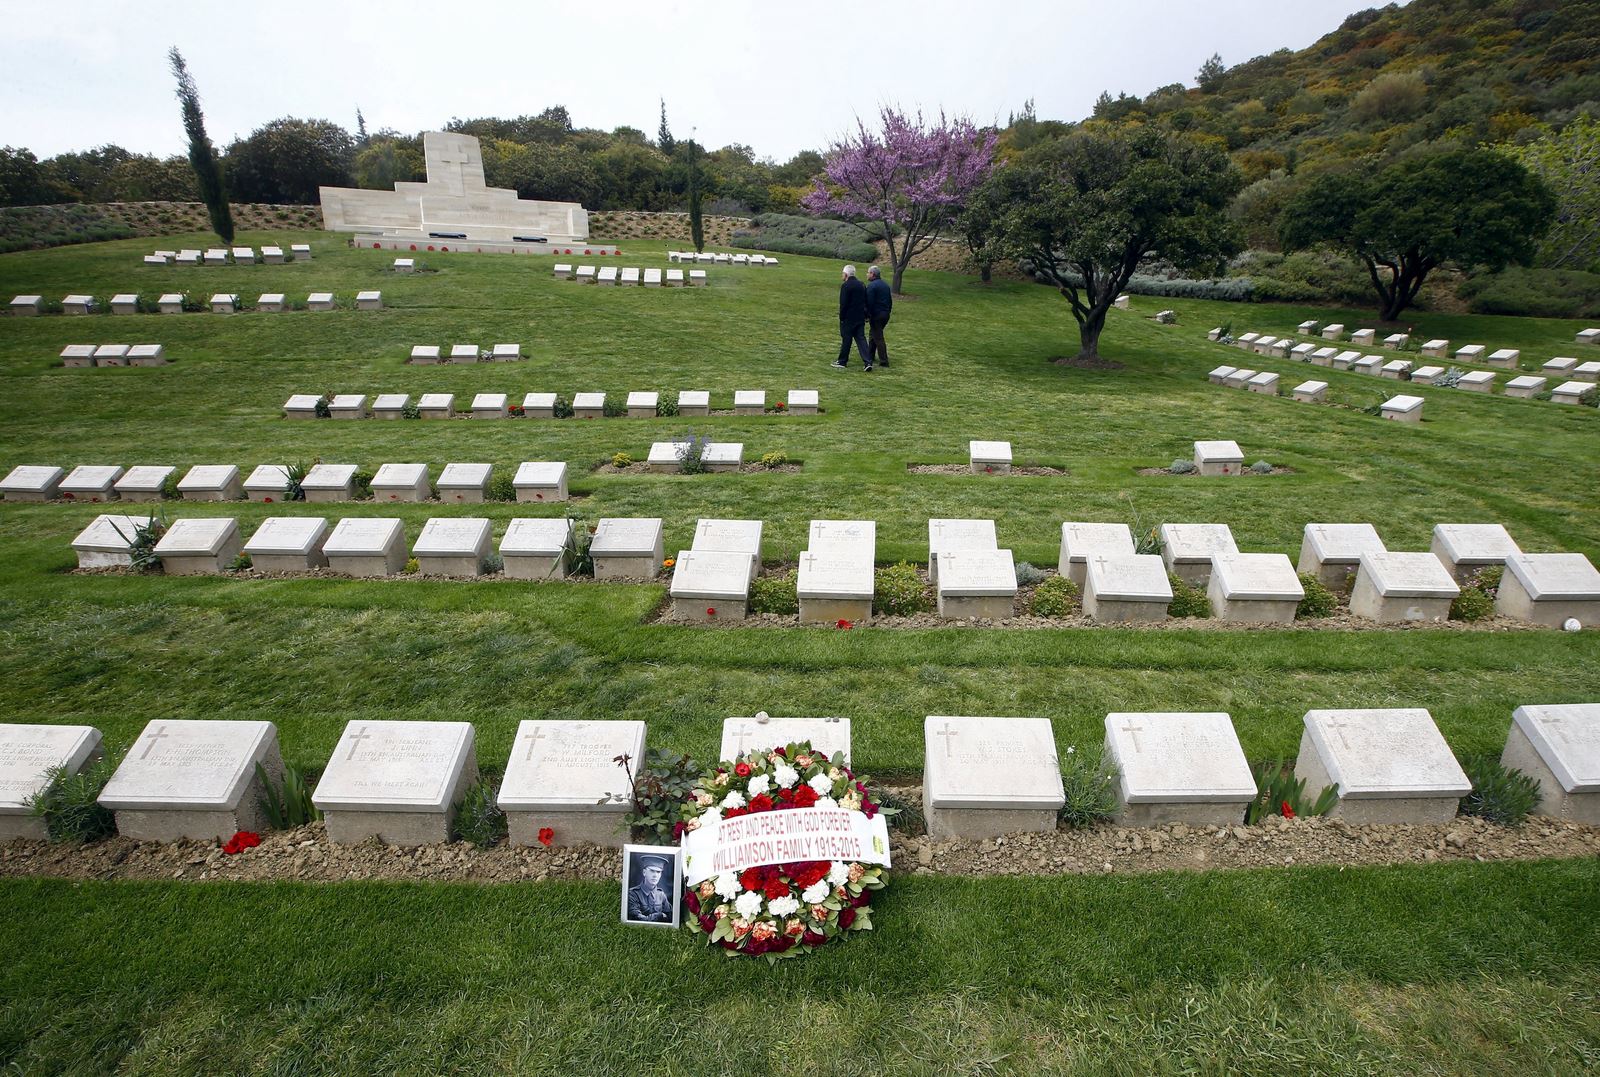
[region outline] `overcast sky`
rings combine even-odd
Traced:
[[[714,148],[738,141],[779,162],[806,148],[821,149],[882,103],[968,114],[979,123],[1002,121],[1031,97],[1041,118],[1081,119],[1102,90],[1140,95],[1173,81],[1191,84],[1199,65],[1215,51],[1230,65],[1284,47],[1300,49],[1336,27],[1347,14],[1375,4],[1336,0],[1122,0],[1118,3],[939,0],[808,4],[607,0],[426,3],[415,0],[277,0],[268,4],[79,0],[60,8],[3,0],[0,9],[0,144],[29,147],[40,157],[114,142],[134,151],[170,154],[182,149],[182,131],[164,53],[174,43],[182,50],[201,91],[210,135],[219,147],[277,117],[328,118],[354,131],[358,105],[371,129],[435,130],[453,117],[514,116],[564,104],[578,127],[634,126],[654,137],[663,96],[674,133]]]

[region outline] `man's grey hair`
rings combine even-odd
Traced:
[[[872,278],[879,278],[881,274],[879,266],[875,265],[869,266],[868,275]]]
[[[848,264],[843,267],[843,274],[847,277],[856,277],[856,270],[854,265],[848,265]]]

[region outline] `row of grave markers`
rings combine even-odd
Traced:
[[[685,272],[677,269],[667,269],[663,278],[663,271],[658,268],[648,268],[582,265],[558,263],[553,266],[553,274],[557,279],[575,280],[581,283],[607,285],[638,285],[658,287],[664,284],[670,287],[684,286],[686,282]],[[702,286],[708,283],[706,270],[688,270],[686,283],[690,286]]]
[[[761,267],[779,264],[779,259],[761,254],[715,252],[669,251],[667,257],[670,263],[718,264],[723,265]]]
[[[1485,345],[1472,344],[1458,347],[1453,356],[1459,361],[1515,368],[1521,352],[1513,349],[1500,349],[1485,357],[1487,349]],[[1297,325],[1297,333],[1306,336],[1319,336],[1323,339],[1336,342],[1345,339],[1346,327],[1341,323],[1322,324],[1314,320],[1307,320]],[[1450,355],[1450,341],[1443,339],[1430,339],[1421,346],[1421,354],[1428,357],[1445,358]],[[1370,347],[1376,336],[1374,329],[1359,329],[1349,333],[1349,342]],[[1600,328],[1587,328],[1576,333],[1575,342],[1580,344],[1600,345]],[[1409,341],[1409,334],[1396,333],[1385,338],[1384,347],[1404,347]]]
[[[1208,372],[1208,380],[1213,384],[1276,397],[1279,393],[1280,377],[1277,373],[1222,365]],[[1424,398],[1409,394],[1398,394],[1381,402],[1380,415],[1383,419],[1411,423],[1421,423],[1424,403]],[[1328,382],[1312,379],[1297,384],[1290,393],[1293,400],[1306,403],[1326,403]]]
[[[144,727],[99,795],[124,837],[142,841],[223,840],[240,831],[267,830],[263,798],[283,777],[276,726],[267,721],[156,719]],[[348,721],[312,794],[333,843],[379,842],[408,847],[447,842],[460,800],[479,777],[474,726],[466,721]],[[1439,824],[1453,819],[1471,784],[1428,710],[1422,708],[1312,709],[1305,714],[1295,773],[1312,796],[1332,785],[1338,794],[1328,816],[1356,824]],[[1045,717],[926,716],[924,720],[924,816],[933,839],[978,839],[1055,830],[1065,795],[1053,726]],[[625,720],[524,720],[519,723],[497,795],[515,845],[533,845],[547,828],[550,844],[619,846],[625,839],[624,815],[631,809],[632,778],[645,747],[645,723]],[[1104,719],[1106,758],[1116,768],[1114,822],[1120,826],[1238,825],[1259,793],[1230,716],[1224,712],[1111,712]],[[1600,703],[1519,706],[1514,712],[1501,761],[1538,781],[1542,815],[1600,823]],[[101,755],[102,735],[91,726],[0,724],[0,840],[48,838],[44,825],[27,807],[54,767],[73,775]],[[852,723],[841,718],[769,718],[764,714],[724,721],[718,759],[725,763],[800,742],[849,767]]]
[[[229,248],[162,250],[157,250],[143,257],[144,265],[216,266],[229,265],[257,265],[258,257],[253,247],[236,246]],[[307,244],[292,244],[287,255],[280,245],[263,245],[258,262],[266,264],[283,264],[289,261],[311,261],[312,248]]]
[[[71,315],[88,315],[100,312],[98,301],[93,296],[75,294],[64,297],[62,304],[64,313]],[[108,309],[114,315],[132,315],[141,313],[139,308],[140,298],[137,293],[119,293],[109,298]],[[212,313],[238,313],[243,302],[238,293],[214,293],[206,304]],[[254,309],[263,312],[286,312],[293,306],[284,293],[263,293],[257,298]],[[44,304],[43,297],[36,295],[18,295],[11,301],[12,314],[39,314]],[[307,295],[306,309],[313,311],[331,311],[340,309],[335,294],[331,292],[312,292]],[[163,293],[156,300],[157,311],[162,314],[183,314],[186,297],[181,293]],[[382,292],[378,290],[362,290],[355,295],[355,310],[383,310]]]
[[[392,393],[369,397],[364,394],[336,394],[326,397],[310,394],[293,394],[282,407],[283,414],[290,419],[316,419],[321,405],[326,404],[328,416],[335,419],[402,419],[411,404],[410,394]],[[510,394],[487,392],[473,395],[468,413],[475,419],[503,419],[511,417],[513,407],[519,407],[523,418],[554,419],[558,394],[551,392],[530,392],[523,395],[521,405],[513,405]],[[456,416],[455,393],[427,393],[417,397],[417,416],[426,419],[444,419]],[[819,413],[819,390],[794,388],[773,412],[813,416]],[[606,392],[578,392],[570,398],[574,419],[605,419]],[[653,391],[632,391],[627,394],[625,418],[657,418],[661,394]],[[676,398],[677,415],[685,417],[706,417],[711,413],[710,391],[682,390]],[[733,397],[733,412],[741,416],[768,415],[766,390],[736,390]]]

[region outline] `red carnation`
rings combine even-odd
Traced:
[[[744,889],[753,891],[762,889],[772,873],[772,869],[768,867],[753,867],[747,869],[739,875],[740,884]]]
[[[1291,819],[1295,817],[1295,813],[1291,806],[1286,800],[1281,803],[1281,814],[1286,818],[1290,818]]]
[[[553,829],[549,827],[542,827],[538,832],[537,839],[541,845],[548,847],[553,843]]]
[[[264,497],[263,500],[264,503],[272,503],[273,499],[269,496],[270,497]]]
[[[795,801],[795,792],[791,789],[780,790],[777,798],[780,803],[791,804]]]
[[[773,800],[767,794],[760,794],[753,798],[748,805],[751,812],[764,812],[773,810],[775,805]]]
[[[808,785],[801,785],[795,790],[794,801],[798,807],[810,807],[816,804],[818,796],[814,789]]]
[[[673,829],[673,836],[675,840],[681,838],[686,828],[686,823],[682,820],[674,822]]]
[[[750,813],[748,808],[737,808],[733,809],[728,809],[723,812],[722,818],[727,819],[747,815]]]
[[[848,930],[853,924],[856,918],[856,911],[852,908],[848,908],[840,911],[838,918],[838,922],[841,930]]]
[[[790,884],[775,875],[767,881],[763,889],[764,894],[768,900],[774,900],[790,895]]]
[[[827,940],[827,936],[807,930],[800,941],[804,945],[814,947],[823,945]]]
[[[818,882],[827,875],[830,868],[829,861],[813,861],[791,866],[789,873],[793,883],[802,889],[806,889]]]
[[[750,765],[744,762],[738,762],[735,766],[734,771],[737,776],[742,777],[748,777],[752,771]]]

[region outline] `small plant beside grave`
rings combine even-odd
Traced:
[[[516,498],[516,489],[514,483],[514,475],[502,473],[492,477],[487,490],[487,500],[495,502],[514,502]]]
[[[421,415],[419,405],[414,401],[408,398],[401,410],[401,419],[420,419]]]
[[[1306,596],[1297,604],[1296,619],[1329,617],[1334,613],[1337,605],[1336,596],[1320,581],[1315,573],[1300,573],[1298,577]]]
[[[563,558],[569,567],[569,574],[573,576],[592,577],[594,573],[594,565],[591,547],[593,533],[582,521],[569,516],[568,539],[563,547]]]
[[[1507,768],[1494,756],[1479,756],[1463,760],[1463,767],[1473,787],[1472,791],[1460,800],[1460,809],[1463,814],[1480,817],[1497,824],[1517,827],[1539,806],[1540,788],[1537,779],[1515,768]]]
[[[624,417],[627,413],[625,401],[621,399],[615,399],[609,394],[602,405],[602,416],[608,418]]]
[[[233,573],[238,573],[248,571],[253,565],[252,557],[248,554],[241,553],[232,560],[229,565],[227,571]]]
[[[1338,801],[1338,791],[1335,785],[1326,786],[1312,799],[1307,799],[1304,779],[1295,777],[1292,768],[1280,762],[1264,762],[1258,769],[1255,782],[1259,791],[1256,798],[1246,809],[1245,822],[1249,825],[1259,824],[1269,815],[1277,814],[1289,818],[1326,815]]]
[[[656,409],[656,416],[661,417],[676,417],[679,413],[678,405],[669,392],[663,391],[658,394]]]
[[[371,498],[371,484],[376,474],[370,469],[360,469],[353,474],[354,492],[354,500],[367,500]]]
[[[1495,613],[1495,600],[1503,572],[1502,566],[1494,565],[1480,569],[1468,576],[1462,585],[1459,595],[1451,602],[1450,619],[1468,622],[1473,622],[1489,618]]]
[[[148,518],[146,522],[134,525],[130,535],[112,520],[112,526],[127,544],[130,558],[130,568],[136,571],[154,571],[160,567],[161,559],[155,552],[155,547],[166,530],[165,516],[156,515]],[[174,478],[167,480],[171,483],[177,482]]]
[[[797,575],[794,571],[777,575],[759,576],[750,584],[749,610],[753,614],[796,615],[798,611]]]
[[[489,576],[501,573],[504,568],[504,560],[499,554],[491,553],[481,558],[479,564],[480,575]]]
[[[320,458],[316,458],[309,464],[303,461],[286,465],[284,470],[285,486],[284,500],[288,502],[305,500],[305,493],[302,484],[311,467],[320,462]]]
[[[115,770],[113,760],[105,758],[75,774],[69,774],[64,766],[49,768],[45,786],[26,801],[33,816],[43,819],[51,842],[79,844],[116,834],[114,814],[98,803],[98,797]]]
[[[624,822],[637,835],[642,835],[664,845],[675,843],[682,830],[680,810],[693,794],[695,783],[701,779],[701,765],[688,754],[675,755],[656,748],[649,748],[634,777],[631,792],[631,809],[624,817]],[[614,761],[627,773],[633,761],[623,754]]]
[[[888,616],[909,616],[924,612],[931,608],[926,587],[915,567],[908,562],[903,561],[894,565],[876,569],[875,576],[873,606],[877,613]]]
[[[1014,570],[1018,585],[1022,587],[1034,586],[1046,580],[1048,574],[1027,561],[1021,561],[1015,563]]]
[[[420,573],[420,563],[417,557],[411,557],[407,559],[402,570],[402,574],[413,575]]]
[[[1181,475],[1194,473],[1197,469],[1192,460],[1180,458],[1172,461],[1169,470],[1171,473]]]
[[[558,394],[553,405],[552,412],[553,417],[557,419],[572,418],[574,413],[571,396],[563,394]]]
[[[610,461],[611,465],[618,469],[623,469],[631,466],[634,461],[629,453],[620,451],[613,454]]]
[[[1108,759],[1103,745],[1080,750],[1075,746],[1069,746],[1062,764],[1062,775],[1065,803],[1058,813],[1059,822],[1073,829],[1090,827],[1111,820],[1116,808],[1116,783],[1118,768]]]
[[[1264,460],[1258,460],[1250,466],[1250,470],[1256,474],[1265,475],[1271,474],[1273,470],[1273,465]]]
[[[494,784],[490,781],[480,780],[467,789],[457,807],[454,828],[456,837],[480,848],[488,848],[504,840],[508,833],[508,824],[505,814],[497,805]]]
[[[273,782],[260,763],[255,763],[255,772],[263,790],[261,807],[273,829],[293,829],[321,819],[323,814],[312,802],[312,791],[300,770],[285,762],[281,781]]]
[[[1175,618],[1207,618],[1211,616],[1211,606],[1205,590],[1192,586],[1174,574],[1169,574],[1168,578],[1174,597],[1168,608],[1168,615]]]
[[[1036,616],[1057,618],[1071,616],[1081,609],[1079,589],[1068,577],[1058,575],[1046,579],[1038,585],[1033,595],[1030,613]],[[1021,580],[1019,572],[1019,585]]]
[[[760,459],[761,466],[768,469],[773,469],[785,466],[788,462],[787,452],[779,451],[771,451],[763,454]]]
[[[331,418],[331,405],[332,395],[325,393],[318,399],[314,409],[315,417],[319,419],[326,419]]]

